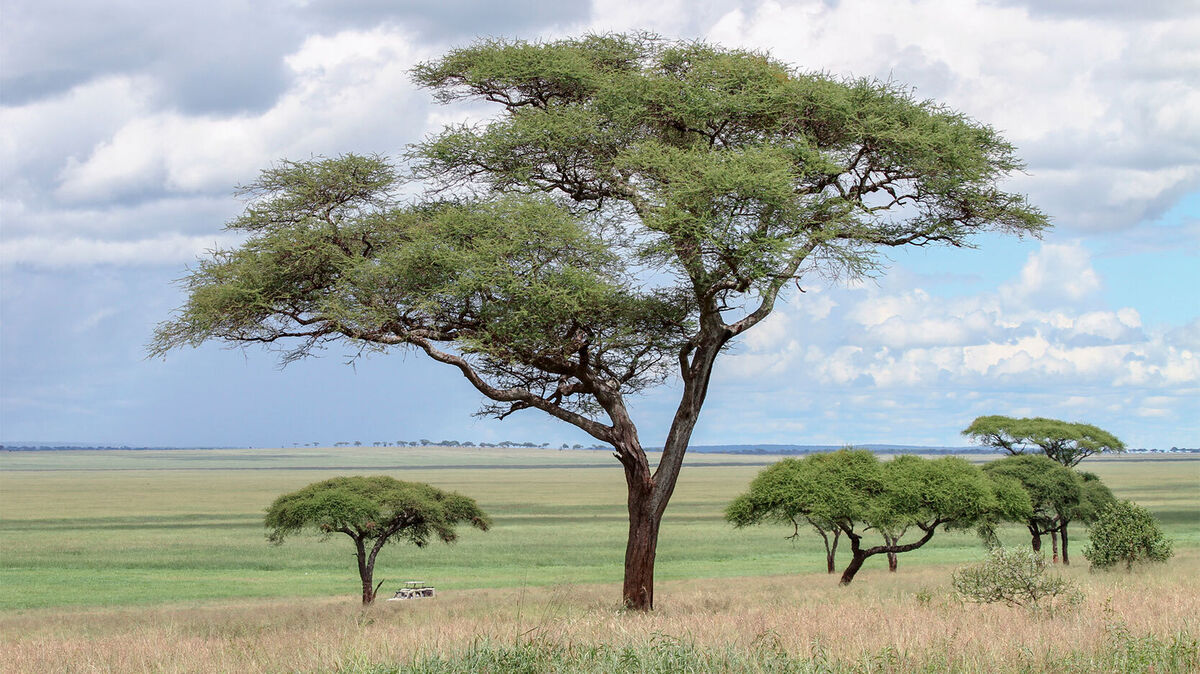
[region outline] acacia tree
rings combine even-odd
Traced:
[[[1023,196],[1002,191],[999,183],[1022,164],[995,130],[887,82],[839,79],[798,71],[764,54],[640,35],[593,35],[544,43],[487,39],[415,68],[413,78],[440,102],[481,101],[497,105],[498,115],[484,123],[452,126],[410,149],[404,173],[378,157],[348,156],[277,164],[246,189],[252,204],[228,226],[249,236],[243,246],[214,253],[184,281],[190,297],[175,319],[160,325],[150,353],[213,339],[237,343],[290,343],[283,360],[299,359],[329,341],[345,339],[364,349],[413,348],[458,370],[488,401],[483,411],[501,418],[526,408],[546,412],[609,445],[625,471],[629,520],[623,593],[626,606],[647,611],[653,604],[653,573],[660,522],[675,486],[718,357],[732,340],[766,319],[791,285],[820,272],[856,277],[874,272],[881,249],[909,245],[968,246],[979,231],[1037,234],[1048,222]],[[656,469],[650,468],[627,397],[674,376],[681,392]],[[405,177],[420,180],[432,190],[416,203],[399,204],[392,196]]]
[[[1052,544],[1052,562],[1060,562],[1059,541],[1061,537],[1062,562],[1069,565],[1069,526],[1072,521],[1093,522],[1103,508],[1115,500],[1111,491],[1093,474],[1074,471],[1042,455],[1016,455],[989,462],[982,469],[990,475],[1007,477],[1019,482],[1031,501],[1032,511],[1024,522],[1031,535],[1031,546],[1035,552],[1041,552],[1042,536],[1050,535]]]
[[[442,491],[424,483],[405,482],[386,476],[334,478],[311,484],[299,490],[278,497],[266,511],[265,526],[270,529],[268,540],[274,544],[282,544],[287,537],[305,530],[314,530],[326,538],[335,533],[347,534],[355,544],[357,565],[362,587],[362,604],[373,603],[379,586],[373,584],[374,565],[379,551],[389,542],[406,541],[423,548],[434,537],[446,543],[457,540],[455,526],[465,523],[486,531],[491,522],[474,500],[456,493]]]
[[[1016,482],[1005,478],[990,480],[979,468],[953,456],[932,460],[905,454],[883,464],[873,453],[863,450],[843,450],[828,454],[814,454],[801,459],[786,459],[762,471],[746,493],[734,500],[726,510],[726,519],[739,526],[806,516],[834,524],[851,543],[851,558],[838,583],[848,585],[869,557],[881,554],[896,555],[920,548],[931,539],[939,527],[966,528],[987,521],[1022,519],[1029,514],[1029,500]],[[864,545],[864,537],[873,530],[884,541],[879,545]],[[910,530],[920,531],[919,538],[907,543],[900,542]],[[889,558],[889,569],[895,569]]]
[[[1040,552],[1042,547],[1042,537],[1058,530],[1059,526],[1059,513],[1066,512],[1078,506],[1082,497],[1080,483],[1073,471],[1044,456],[1038,455],[1020,455],[1007,457],[986,463],[982,469],[990,475],[1006,477],[1018,481],[1028,495],[1032,509],[1024,522],[1031,536],[1031,547],[1036,552]]]
[[[1090,424],[1068,422],[1045,418],[1017,418],[995,415],[977,417],[962,434],[983,445],[993,447],[1012,455],[1018,455],[1033,451],[1040,451],[1053,460],[1069,468],[1074,467],[1085,458],[1098,453],[1120,453],[1126,450],[1124,443],[1110,433]]]

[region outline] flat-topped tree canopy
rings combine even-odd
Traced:
[[[1110,433],[1091,424],[1076,423],[1040,417],[1032,418],[1017,418],[995,415],[977,417],[962,434],[983,445],[994,447],[1013,455],[1023,454],[1030,451],[1041,451],[1048,457],[1067,467],[1073,467],[1089,456],[1099,453],[1123,453],[1126,448],[1123,442]]]
[[[486,531],[492,522],[473,499],[454,492],[447,492],[423,483],[401,481],[385,475],[330,478],[277,497],[267,510],[264,520],[270,542],[281,545],[287,537],[306,531],[318,533],[324,539],[336,533],[344,534],[354,541],[364,606],[374,601],[379,586],[373,584],[373,573],[377,555],[386,544],[405,541],[422,548],[434,539],[451,544],[459,538],[455,527],[464,524]]]
[[[849,585],[868,557],[884,553],[899,554],[920,548],[931,539],[939,527],[962,528],[1001,521],[1021,521],[1031,515],[1031,502],[1017,481],[1005,478],[993,479],[971,463],[956,457],[929,459],[905,454],[883,463],[870,451],[845,449],[825,454],[813,454],[800,459],[788,458],[764,469],[751,483],[748,491],[735,499],[725,510],[726,520],[739,527],[773,521],[787,522],[803,516],[834,525],[850,540],[852,557],[839,582]],[[871,530],[883,538],[883,544],[863,545],[864,538]],[[915,530],[916,540],[901,543],[906,533]]]
[[[540,409],[611,445],[627,474],[631,527],[626,559],[626,603],[639,609],[652,606],[652,568],[659,521],[669,501],[718,356],[730,340],[767,318],[787,286],[817,272],[855,277],[877,271],[880,249],[904,245],[967,245],[983,230],[1037,235],[1047,219],[1023,197],[999,187],[1022,164],[995,130],[890,83],[801,72],[765,54],[650,36],[605,34],[545,42],[486,39],[414,68],[413,78],[442,102],[483,101],[497,105],[497,115],[481,123],[453,125],[409,148],[401,169],[381,157],[347,156],[280,163],[247,188],[251,206],[228,226],[250,235],[241,247],[214,253],[184,280],[190,298],[174,319],[159,326],[151,353],[215,338],[235,343],[285,343],[285,362],[308,355],[329,340],[345,339],[364,349],[412,347],[456,368],[488,400],[483,411],[501,417],[523,409]],[[652,472],[625,398],[674,376],[681,381],[680,401],[665,438],[662,460]],[[406,180],[421,180],[429,192],[408,202],[396,198]]]

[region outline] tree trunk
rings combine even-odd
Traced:
[[[650,492],[630,489],[629,498],[629,527],[624,572],[623,599],[625,607],[630,610],[647,611],[653,610],[654,570],[658,533],[661,519],[651,506]]]
[[[840,534],[840,530],[836,528],[833,531],[833,538],[832,545],[827,544],[827,573],[832,574],[836,572],[835,563],[835,559],[838,542]]]
[[[363,539],[355,538],[356,550],[356,554],[359,572],[362,585],[362,603],[364,606],[369,605],[375,600],[375,588],[373,585],[373,560],[368,561]]]
[[[844,571],[838,585],[846,585],[850,584],[856,574],[861,568],[867,557],[867,555],[860,550],[853,550],[851,561]]]
[[[1062,558],[1062,562],[1064,566],[1069,566],[1068,541],[1068,524],[1064,523],[1061,528]]]
[[[1058,529],[1051,529],[1050,531],[1052,546],[1052,563],[1056,565],[1059,561],[1059,548]]]
[[[1031,527],[1030,529],[1032,537],[1031,542],[1032,549],[1035,553],[1041,551],[1042,544],[1040,532],[1035,529]]]
[[[888,569],[890,573],[895,573],[898,565],[897,554],[893,550],[889,550],[886,552],[888,564]],[[885,542],[888,547],[894,547],[897,543],[896,539],[889,535],[884,534],[884,538]]]
[[[921,524],[917,525],[925,532],[919,540],[901,545],[894,539],[889,536],[885,536],[886,544],[865,549],[861,548],[861,536],[853,533],[849,528],[843,527],[843,530],[851,541],[852,555],[852,560],[844,571],[839,583],[841,585],[848,585],[860,569],[867,558],[877,554],[886,553],[891,557],[896,554],[906,552],[920,548],[932,538],[937,527],[944,522],[940,520],[935,520],[927,527]]]

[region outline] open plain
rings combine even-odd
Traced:
[[[474,671],[601,671],[752,670],[764,671],[1055,670],[1187,671],[1199,665],[1200,571],[1200,458],[1188,455],[1093,458],[1082,467],[1099,474],[1117,495],[1150,507],[1176,545],[1171,562],[1126,573],[1089,573],[1082,553],[1087,530],[1072,532],[1072,567],[1063,570],[1085,591],[1084,605],[1068,613],[1035,616],[1015,607],[963,605],[949,590],[953,567],[983,558],[983,549],[973,533],[940,533],[924,548],[901,556],[897,574],[888,574],[883,556],[872,558],[863,574],[845,589],[824,573],[821,540],[814,534],[787,541],[784,527],[731,528],[720,516],[723,508],[773,456],[691,454],[665,519],[658,555],[656,612],[632,616],[617,609],[625,529],[623,476],[615,460],[602,451],[361,447],[221,450],[0,452],[0,669],[6,671]],[[385,591],[405,580],[422,578],[438,586],[437,600],[358,607],[350,541],[301,535],[276,548],[265,541],[261,513],[275,496],[328,476],[382,473],[471,495],[495,520],[491,532],[464,531],[454,546],[388,546],[375,569]],[[1001,532],[1006,544],[1028,542],[1014,525]]]

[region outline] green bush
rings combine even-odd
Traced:
[[[1090,544],[1083,550],[1084,556],[1089,560],[1093,569],[1109,569],[1123,562],[1128,571],[1137,562],[1164,562],[1173,555],[1172,543],[1165,538],[1156,521],[1147,509],[1127,500],[1111,504],[1103,510],[1089,531]]]
[[[1073,582],[1059,576],[1046,574],[1047,564],[1044,556],[1027,548],[996,548],[990,551],[986,560],[981,563],[961,568],[954,572],[952,582],[954,588],[965,600],[982,603],[1002,603],[1038,610],[1046,603],[1052,608],[1056,605],[1062,607],[1075,605],[1082,601],[1082,593]]]

